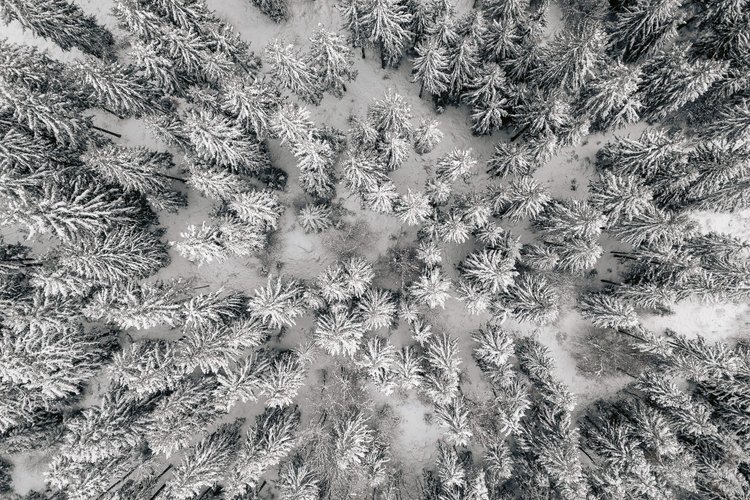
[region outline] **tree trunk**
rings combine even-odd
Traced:
[[[380,43],[380,51],[381,65],[381,69],[385,69],[386,67],[384,49],[384,45],[382,41]]]
[[[363,44],[361,47],[361,51],[362,59],[365,59],[365,48]]]
[[[424,82],[422,82],[420,86],[420,90],[418,96],[421,100],[423,94],[424,86]]]
[[[118,133],[93,125],[91,125],[91,128],[110,135],[121,139],[122,135]]]
[[[149,499],[149,500],[153,500],[159,496],[166,486],[166,483],[164,483]]]
[[[108,107],[102,106],[101,105],[101,109],[108,113],[113,115],[122,120],[123,119],[125,119],[126,118],[122,116],[113,110],[109,109]]]
[[[167,174],[159,173],[158,174],[159,176],[172,180],[182,182],[186,182],[186,180],[181,178],[175,177]]]
[[[610,280],[606,279],[601,279],[600,281],[603,283],[612,285],[616,286],[620,286],[620,284]]]
[[[514,135],[511,137],[510,142],[514,142],[527,130],[529,126],[527,125],[526,125]]]

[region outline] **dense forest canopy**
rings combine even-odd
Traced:
[[[0,38],[0,497],[15,500],[165,500],[170,499],[575,500],[679,499],[740,500],[750,498],[750,342],[739,326],[710,337],[650,326],[645,318],[678,316],[683,304],[747,305],[750,295],[750,244],[745,231],[720,232],[700,222],[698,213],[728,218],[750,208],[750,0],[476,0],[473,5],[440,0],[243,0],[247,8],[228,18],[211,0],[0,0],[0,15],[9,33]],[[546,327],[570,335],[579,376],[603,388],[583,401],[560,377],[561,355],[540,337]],[[549,186],[565,177],[561,156],[595,146],[585,186],[572,183],[566,196]],[[429,455],[420,459],[407,448],[413,437],[430,443]],[[321,118],[324,108],[345,115],[346,128]],[[491,144],[490,155],[468,146],[463,128],[477,144]],[[289,265],[291,250],[311,254],[296,268]],[[352,91],[364,74],[372,80]]]

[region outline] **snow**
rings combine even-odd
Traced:
[[[196,286],[208,285],[208,291],[222,287],[251,293],[265,284],[269,271],[308,280],[336,261],[343,252],[361,253],[372,263],[384,258],[389,247],[415,244],[416,229],[401,226],[395,218],[361,210],[358,199],[338,185],[338,200],[349,213],[345,218],[348,228],[331,230],[320,235],[304,233],[296,221],[294,206],[304,204],[305,197],[297,182],[298,173],[290,153],[273,140],[269,148],[275,165],[289,173],[288,189],[280,195],[286,209],[274,238],[271,252],[261,258],[231,258],[222,263],[197,267],[170,250],[172,262],[154,278],[194,277]],[[308,107],[316,124],[324,124],[347,130],[349,117],[364,115],[368,104],[391,89],[404,96],[412,107],[415,126],[423,118],[436,118],[435,106],[428,98],[418,99],[418,85],[411,81],[409,61],[404,61],[399,70],[382,70],[377,54],[369,48],[363,61],[356,52],[357,77],[341,100],[327,95],[319,107]],[[249,0],[208,0],[208,4],[248,42],[256,53],[261,54],[264,46],[278,36],[306,49],[308,38],[319,22],[330,29],[339,30],[338,12],[332,0],[291,0],[289,21],[277,24],[259,13]],[[557,322],[541,328],[508,321],[505,327],[522,335],[533,335],[549,348],[556,363],[555,373],[582,402],[592,401],[629,381],[621,376],[595,380],[580,374],[572,351],[575,341],[591,328],[573,308],[572,289],[563,290],[565,306]],[[445,136],[434,152],[424,156],[414,155],[391,176],[399,191],[421,190],[437,158],[455,148],[470,149],[479,162],[469,185],[459,185],[458,190],[470,190],[489,181],[483,168],[497,141],[505,139],[502,133],[489,137],[472,137],[467,110],[450,107],[436,115]],[[748,304],[704,304],[687,301],[678,305],[673,316],[644,315],[644,325],[659,332],[667,327],[691,336],[700,334],[716,340],[739,333],[750,321]],[[393,441],[394,455],[416,473],[434,460],[435,444],[441,433],[439,426],[425,422],[425,415],[431,411],[413,393],[405,397],[396,395],[388,399],[399,421],[400,438]],[[535,175],[556,198],[584,198],[594,172],[593,155],[612,136],[592,135],[579,147],[565,149]],[[428,317],[435,327],[459,339],[462,359],[462,391],[477,396],[487,392],[478,369],[471,359],[472,342],[469,334],[489,318],[469,315],[462,303],[450,298],[445,308],[432,311]],[[175,214],[160,214],[160,225],[166,229],[164,241],[176,241],[186,226],[210,220],[211,202],[191,190],[188,194],[189,205]],[[165,146],[152,138],[139,119],[120,120],[104,113],[95,113],[96,125],[123,133],[122,143],[144,145],[158,150]],[[46,457],[33,454],[15,459],[14,485],[18,494],[42,488]],[[750,212],[728,215],[695,213],[704,231],[714,230],[750,237]],[[51,56],[65,60],[81,56],[77,51],[65,52],[22,31],[15,23],[1,29],[3,37],[47,48]],[[620,266],[607,252],[613,243],[604,239],[605,255],[597,267],[598,276],[582,282],[591,289],[600,286],[598,279],[615,279]],[[444,247],[444,268],[451,278],[457,278],[456,266],[474,247],[472,242]],[[79,4],[116,32],[109,0],[78,0]],[[287,348],[300,341],[313,323],[305,317],[279,341]],[[249,422],[263,408],[257,404],[235,406],[231,416],[246,416]],[[390,340],[398,346],[408,343],[408,329],[403,325],[390,333]],[[132,337],[176,337],[177,330],[144,331]],[[525,243],[533,240],[534,235],[523,225],[513,228]],[[377,285],[395,289],[399,284],[384,275],[376,276]],[[646,125],[641,123],[617,134],[637,136]],[[325,356],[309,369],[311,381],[326,360]],[[297,398],[302,403],[309,397],[310,383]],[[471,5],[469,0],[462,0],[458,6],[459,13]],[[9,240],[17,239],[20,235],[12,231],[2,234]],[[356,240],[346,236],[351,227],[357,230]],[[559,9],[550,9],[559,20]]]

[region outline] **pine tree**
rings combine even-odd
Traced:
[[[423,119],[420,124],[414,132],[414,149],[416,153],[421,155],[429,153],[433,150],[443,137],[444,134],[438,129],[439,122],[434,120],[430,121]]]
[[[28,29],[37,36],[51,40],[57,44],[64,50],[69,50],[74,47],[78,48],[85,53],[101,58],[110,58],[113,50],[114,39],[109,31],[98,23],[93,16],[85,14],[77,5],[66,0],[52,0],[40,3],[32,0],[3,0],[0,4],[0,13],[6,24],[14,20],[19,22],[23,28]]]
[[[396,65],[411,36],[409,29],[412,17],[403,4],[394,0],[374,0],[364,11],[361,20],[365,27],[365,36],[373,44],[377,45],[381,52],[381,65],[384,69],[388,65]]]
[[[405,390],[415,389],[421,385],[421,378],[423,373],[421,365],[420,358],[413,347],[407,346],[396,352],[396,357],[394,361],[394,369],[396,380],[400,387]]]
[[[493,0],[482,4],[482,8],[487,14],[491,18],[510,21],[516,23],[525,19],[530,9],[529,0]]]
[[[234,365],[223,369],[217,376],[218,385],[215,393],[217,408],[228,413],[238,402],[253,402],[257,400],[264,385],[264,378],[269,365],[269,358],[256,351],[252,351],[249,355],[241,359]]]
[[[282,144],[286,143],[293,148],[299,144],[305,142],[313,141],[312,133],[314,129],[314,124],[310,119],[310,112],[304,107],[300,107],[296,105],[288,105],[281,108],[272,116],[271,129],[275,137],[279,138]]]
[[[490,135],[493,131],[502,127],[505,119],[509,115],[507,99],[495,96],[488,102],[472,108],[471,121],[472,119],[472,132],[476,135]]]
[[[39,234],[50,234],[65,242],[71,241],[77,236],[88,233],[95,233],[112,227],[113,224],[134,224],[142,214],[138,213],[138,207],[128,203],[116,189],[106,189],[99,185],[92,185],[89,179],[81,178],[61,179],[56,182],[49,181],[44,183],[36,199],[16,201],[12,200],[8,205],[4,220],[19,224],[29,232],[29,237]]]
[[[471,171],[475,167],[477,162],[471,155],[471,150],[463,150],[455,149],[440,158],[437,163],[436,170],[436,175],[440,178],[450,182],[454,182],[460,178],[467,178]]]
[[[495,63],[490,63],[482,69],[480,69],[477,76],[471,80],[470,84],[463,96],[465,102],[475,107],[481,108],[485,107],[494,102],[502,103],[509,90],[509,85],[507,81],[505,72],[501,66]]]
[[[407,193],[402,196],[396,208],[396,213],[402,222],[411,225],[418,225],[425,220],[433,211],[427,196],[420,192],[415,192],[408,188]]]
[[[633,176],[622,176],[606,172],[600,172],[599,179],[591,184],[591,195],[589,199],[591,205],[602,212],[607,218],[608,226],[613,226],[623,221],[628,221],[643,214],[652,207],[652,191],[637,178]]]
[[[202,492],[204,488],[214,486],[224,480],[238,447],[242,419],[232,423],[224,424],[211,434],[204,438],[183,457],[172,473],[172,477],[167,483],[167,489],[173,497],[180,500],[193,498]]]
[[[411,107],[402,96],[396,93],[392,89],[388,89],[383,99],[376,99],[372,104],[368,106],[367,115],[368,121],[380,134],[384,136],[389,132],[402,137],[408,137],[411,135],[412,127],[410,122],[412,118],[412,112]]]
[[[556,201],[547,205],[544,211],[534,221],[539,231],[547,237],[556,238],[574,238],[595,239],[600,235],[605,221],[602,214],[585,201],[571,199],[563,201]]]
[[[353,67],[352,50],[345,45],[343,38],[337,33],[328,30],[319,25],[310,39],[311,45],[309,56],[310,64],[316,72],[322,88],[324,92],[328,92],[340,98],[346,90],[346,83],[354,80],[358,73]]]
[[[116,63],[106,62],[93,58],[89,58],[85,60],[74,62],[67,71],[73,80],[81,85],[81,89],[88,95],[87,100],[105,109],[122,116],[139,116],[153,112],[159,109],[157,102],[158,93],[156,89],[151,87],[149,83],[135,75],[136,68],[132,66],[126,66]]]
[[[227,495],[234,496],[247,493],[249,488],[253,488],[257,486],[263,473],[279,464],[290,452],[298,439],[295,434],[299,426],[300,416],[299,411],[295,408],[288,407],[283,409],[267,409],[256,418],[255,426],[247,431],[247,437],[238,453],[238,458],[232,467],[227,482]]]
[[[686,215],[679,214],[654,207],[650,208],[630,221],[625,221],[611,230],[614,236],[636,247],[644,244],[650,246],[669,248],[694,234],[696,230],[696,223]]]
[[[288,7],[285,0],[252,0],[262,13],[268,16],[273,20],[278,23],[288,18]]]
[[[399,195],[393,182],[389,180],[387,180],[369,188],[363,194],[363,198],[365,203],[368,208],[376,212],[384,214],[392,214],[399,200]]]
[[[333,176],[334,153],[329,142],[315,139],[309,139],[296,144],[293,151],[297,159],[300,172],[300,183],[303,189],[310,194],[324,200],[332,199],[335,191]]]
[[[456,100],[471,86],[478,76],[480,71],[479,49],[476,42],[465,36],[458,45],[451,50],[448,58],[449,62],[448,73],[448,93],[452,99]]]
[[[418,302],[423,303],[432,309],[436,307],[444,307],[446,299],[450,297],[448,292],[451,286],[450,282],[441,274],[441,270],[437,267],[433,267],[425,270],[416,282],[411,285],[410,292],[411,296]]]
[[[629,67],[617,61],[606,66],[601,75],[593,79],[582,91],[581,100],[579,105],[580,111],[589,114],[595,129],[603,131],[611,129],[615,130],[638,121],[643,105],[637,92],[642,78],[641,69]]]
[[[438,45],[434,38],[421,43],[416,48],[417,57],[413,61],[413,67],[414,81],[420,84],[419,98],[421,98],[424,90],[427,90],[428,94],[435,96],[442,94],[448,87],[448,75],[447,71],[449,66],[448,56],[446,50],[442,47]]]
[[[389,326],[393,323],[396,313],[396,305],[393,300],[391,292],[379,289],[370,289],[362,296],[358,306],[363,319],[363,325],[366,330],[375,330]]]
[[[271,328],[276,329],[286,326],[291,326],[295,324],[295,318],[302,315],[304,311],[302,304],[302,288],[294,281],[284,282],[279,276],[275,280],[270,276],[266,287],[255,290],[255,296],[249,299],[247,307],[251,317],[260,319]]]
[[[359,343],[365,332],[364,326],[360,315],[349,311],[344,307],[338,307],[317,317],[315,332],[315,343],[332,356],[344,355],[353,358],[359,347]]]
[[[614,141],[606,144],[597,154],[598,165],[605,169],[611,169],[614,173],[622,175],[633,175],[651,179],[658,173],[662,171],[668,171],[684,161],[684,146],[682,137],[670,135],[666,130],[659,128],[650,128],[645,130],[637,140],[626,138],[618,138]]]
[[[318,233],[326,230],[334,226],[333,215],[333,210],[326,205],[307,203],[300,211],[297,217],[298,221],[306,233]]]
[[[3,83],[0,87],[0,106],[10,112],[12,119],[36,134],[52,138],[62,146],[76,149],[82,146],[90,134],[90,130],[93,126],[90,119],[82,116],[80,106],[72,101],[70,97],[59,93],[38,93],[19,86]]]
[[[622,52],[623,58],[626,62],[633,62],[659,47],[664,45],[676,35],[676,23],[679,19],[682,0],[638,0],[637,2],[630,4],[617,13],[613,31],[616,35],[611,43]]]
[[[159,399],[150,415],[148,429],[144,436],[150,448],[155,453],[163,453],[168,456],[186,447],[196,438],[205,436],[209,427],[223,414],[215,408],[214,399],[214,392],[216,388],[216,380],[207,376],[197,380],[186,377],[177,383],[173,391]]]
[[[548,281],[542,275],[528,273],[520,275],[502,296],[503,305],[518,321],[529,321],[540,324],[546,324],[557,318],[559,296]]]
[[[577,273],[594,268],[602,255],[603,249],[596,240],[584,238],[574,237],[560,242],[554,245],[554,252],[558,256],[557,267],[562,270]]]
[[[471,227],[464,218],[462,213],[457,210],[451,210],[439,223],[437,227],[437,232],[441,240],[447,243],[460,244],[464,243],[470,236]]]
[[[185,115],[184,131],[198,154],[203,160],[218,167],[225,168],[234,173],[249,174],[256,172],[267,166],[269,162],[267,156],[260,143],[250,137],[226,117],[208,112],[202,109],[192,109]]]
[[[571,107],[563,95],[554,93],[546,94],[535,89],[523,97],[513,117],[519,130],[510,140],[513,141],[522,135],[539,138],[549,136],[555,136],[562,133],[567,126],[574,121],[571,116]]]
[[[315,105],[319,104],[322,98],[322,81],[316,76],[315,71],[306,58],[296,50],[292,44],[286,44],[281,40],[275,40],[265,48],[265,59],[271,67],[271,75],[282,85],[305,101]]]
[[[119,185],[127,192],[135,192],[144,195],[154,208],[174,211],[186,203],[184,196],[171,188],[169,184],[171,180],[182,180],[163,172],[174,167],[171,154],[150,151],[142,147],[124,147],[111,143],[104,142],[97,144],[92,142],[81,156],[86,166],[98,174],[109,183]]]
[[[510,259],[499,250],[491,250],[486,249],[471,254],[461,263],[461,273],[464,278],[476,284],[481,288],[494,295],[502,291],[506,290],[509,285],[513,283],[514,278],[518,273],[514,270],[515,264],[514,259]]]
[[[541,87],[551,89],[563,89],[573,92],[577,92],[591,76],[595,74],[597,67],[603,60],[603,52],[606,41],[606,35],[603,29],[595,23],[585,21],[579,24],[570,26],[561,31],[545,49],[542,67],[537,69],[536,73]]]
[[[750,100],[746,99],[741,99],[737,102],[725,103],[721,105],[707,125],[702,135],[714,139],[721,139],[729,141],[735,141],[743,143],[747,143],[750,138]]]
[[[115,285],[127,280],[141,279],[150,276],[169,262],[165,247],[153,233],[133,228],[122,227],[106,231],[90,234],[84,234],[72,241],[65,243],[55,252],[56,256],[55,263],[61,271],[80,277],[90,283],[99,283],[109,286]]]
[[[316,500],[319,496],[319,483],[318,474],[312,469],[297,459],[293,459],[283,464],[280,470],[278,480],[276,485],[281,495],[281,500]]]
[[[457,446],[464,447],[469,446],[473,433],[470,428],[469,418],[469,413],[463,398],[459,397],[445,405],[438,406],[435,413],[438,420],[442,426],[447,428],[444,437],[447,443],[453,446]]]
[[[99,290],[92,296],[91,300],[84,309],[84,314],[91,319],[117,324],[121,328],[149,329],[163,324],[174,327],[182,322],[180,303],[183,299],[183,290],[179,283],[166,283],[162,282],[146,283],[140,285],[130,282],[121,287]]]
[[[639,324],[638,318],[635,311],[631,305],[618,299],[619,298],[606,294],[589,294],[579,299],[578,306],[583,316],[590,320],[596,326],[604,328],[623,328],[627,329],[634,328]]]
[[[677,111],[687,104],[696,100],[702,95],[717,81],[722,78],[728,68],[728,63],[701,59],[691,60],[689,55],[690,45],[675,45],[669,51],[661,53],[650,60],[642,67],[643,77],[640,85],[643,96],[642,100],[652,119],[660,120]]]
[[[276,229],[280,217],[283,210],[277,196],[269,191],[251,190],[238,195],[228,203],[228,207],[237,215],[240,220],[252,226],[261,228],[264,231]]]
[[[306,377],[305,367],[298,355],[291,351],[285,351],[271,355],[266,368],[260,378],[260,393],[267,396],[266,407],[285,407],[293,404],[293,399],[304,384]]]
[[[221,107],[224,112],[228,113],[241,123],[245,129],[253,131],[258,138],[263,139],[269,135],[273,125],[273,120],[280,108],[282,101],[280,89],[265,78],[259,76],[253,79],[236,76],[223,82],[221,88]]]
[[[495,176],[505,177],[511,175],[531,175],[538,165],[534,160],[534,155],[526,143],[519,143],[501,142],[496,145],[493,153],[488,162],[488,173]]]
[[[506,217],[512,221],[519,221],[526,218],[533,220],[537,220],[552,200],[547,189],[530,176],[524,176],[520,178],[512,180],[506,190],[502,190],[495,199],[494,212],[501,217]]]

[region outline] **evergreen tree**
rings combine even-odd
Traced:
[[[172,478],[166,483],[168,490],[173,497],[180,500],[193,498],[202,492],[204,488],[214,486],[224,479],[236,453],[238,446],[242,420],[238,420],[233,423],[222,425],[215,431],[203,439],[185,455],[172,473]]]
[[[444,435],[446,442],[453,446],[469,446],[473,434],[470,428],[469,418],[469,413],[463,398],[458,397],[446,405],[438,406],[436,410],[436,415],[441,425],[447,429]]]
[[[255,190],[242,193],[238,195],[228,203],[229,208],[237,215],[240,220],[254,227],[259,227],[264,231],[276,229],[278,221],[281,215],[282,208],[276,195],[269,191],[264,191]]]
[[[413,71],[415,81],[420,84],[419,98],[421,98],[424,90],[427,90],[428,94],[435,96],[442,94],[448,87],[448,58],[446,50],[438,45],[434,38],[423,42],[416,47],[417,57],[413,60],[414,64]]]
[[[536,72],[541,86],[550,89],[563,89],[575,92],[579,90],[589,78],[595,74],[598,65],[602,62],[604,46],[606,42],[606,34],[600,26],[592,22],[584,22],[567,27],[557,35],[545,49],[543,65]]]
[[[554,247],[554,253],[558,256],[557,267],[562,270],[577,273],[594,268],[596,264],[602,255],[603,249],[596,240],[584,238],[574,237],[555,244]]]
[[[410,292],[411,296],[418,302],[423,303],[432,309],[439,306],[444,307],[446,301],[449,296],[448,291],[451,285],[449,281],[442,276],[440,268],[434,267],[426,270],[415,283],[411,285]]]
[[[288,18],[288,7],[285,0],[252,0],[262,13],[268,16],[273,20],[278,23]]]
[[[93,16],[85,14],[77,5],[66,0],[53,0],[46,2],[36,2],[32,0],[4,0],[0,5],[0,12],[6,24],[14,20],[19,22],[23,28],[28,29],[37,36],[51,40],[57,44],[65,51],[75,47],[86,53],[102,58],[110,58],[113,50],[114,40],[111,33],[97,22]]]
[[[314,124],[310,119],[310,112],[304,107],[300,107],[296,105],[288,106],[288,105],[279,109],[273,116],[271,124],[271,129],[275,137],[279,138],[282,144],[287,143],[293,148],[299,144],[313,139],[312,134],[314,128]]]
[[[708,89],[726,73],[728,66],[726,62],[706,60],[691,60],[689,55],[690,45],[675,45],[669,51],[661,53],[645,63],[642,69],[643,73],[641,84],[642,100],[652,119],[662,119],[703,95]]]
[[[363,325],[366,330],[375,330],[389,326],[393,323],[396,313],[396,305],[393,300],[391,292],[385,290],[375,289],[369,289],[362,297],[358,305],[363,318]]]
[[[554,93],[546,94],[535,89],[524,96],[519,104],[513,117],[519,130],[510,140],[513,141],[522,135],[533,137],[555,136],[562,133],[566,127],[573,121],[570,115],[571,111],[570,105],[562,95]]]
[[[388,65],[396,65],[411,36],[409,26],[412,20],[412,16],[403,4],[395,0],[374,0],[367,7],[362,9],[364,13],[360,19],[365,28],[365,37],[373,44],[379,47],[381,54],[381,65],[384,69]]]
[[[259,76],[253,79],[236,76],[223,82],[221,88],[220,104],[223,111],[230,114],[247,129],[255,133],[258,138],[263,139],[269,135],[273,125],[273,121],[279,110],[282,102],[282,96],[279,88],[267,79]]]
[[[184,196],[171,188],[169,184],[171,180],[182,180],[164,172],[174,167],[172,156],[168,153],[162,153],[150,151],[142,147],[135,147],[129,148],[106,142],[98,144],[92,142],[81,156],[85,166],[94,171],[109,183],[121,186],[127,192],[136,192],[144,195],[154,208],[174,211],[186,203]]]
[[[694,234],[696,230],[696,223],[685,215],[684,215],[651,207],[629,221],[625,221],[612,229],[612,233],[619,239],[637,247],[641,245],[669,247],[680,242]]]
[[[208,112],[202,109],[192,109],[186,115],[184,125],[184,132],[188,137],[196,152],[203,160],[218,167],[225,168],[234,173],[249,174],[256,172],[267,166],[269,162],[266,152],[262,148],[261,144],[252,138],[224,116]]]
[[[304,311],[302,304],[302,288],[294,281],[284,282],[279,276],[275,280],[270,276],[266,287],[255,290],[255,295],[248,302],[248,309],[251,317],[260,319],[269,327],[274,329],[294,325],[296,317],[301,316]]]
[[[422,193],[418,192],[414,192],[408,188],[407,194],[402,196],[399,203],[396,208],[396,212],[402,222],[411,225],[417,225],[424,221],[431,214],[432,210],[428,197]]]
[[[535,220],[535,225],[546,237],[555,238],[577,238],[594,239],[600,235],[605,221],[603,215],[586,201],[574,200],[566,200],[564,201],[556,201],[547,205],[545,209]]]
[[[277,483],[277,487],[281,495],[281,500],[316,500],[319,496],[319,481],[318,476],[315,471],[297,459],[293,459],[283,464],[280,470]]]
[[[455,149],[440,158],[437,163],[436,170],[436,175],[440,178],[450,182],[454,182],[460,178],[466,178],[475,166],[477,162],[471,155],[471,150],[463,150]]]
[[[359,343],[365,333],[365,329],[360,315],[350,311],[345,307],[338,307],[317,317],[315,332],[315,343],[332,356],[343,355],[353,358],[359,347]]]
[[[246,439],[242,444],[227,480],[227,494],[234,496],[247,493],[249,489],[257,487],[263,473],[273,467],[277,466],[289,453],[295,445],[297,438],[295,434],[299,425],[300,418],[299,411],[295,408],[288,407],[283,409],[267,409],[257,417],[254,427],[248,430]]]
[[[621,176],[606,171],[601,173],[598,180],[592,183],[590,188],[591,194],[589,200],[592,206],[601,211],[607,218],[608,226],[613,226],[623,221],[628,221],[641,215],[652,207],[652,191],[637,178],[631,175]]]
[[[429,153],[433,150],[443,137],[444,134],[438,129],[439,122],[434,120],[430,121],[423,119],[420,124],[414,132],[414,149],[416,153],[421,155]]]
[[[637,122],[643,105],[637,92],[642,78],[641,69],[625,66],[619,60],[606,66],[601,74],[595,78],[583,89],[579,106],[581,112],[589,114],[596,130],[616,130],[629,124]]]
[[[464,278],[476,284],[481,288],[493,295],[505,290],[512,283],[514,278],[518,273],[514,270],[515,264],[515,260],[510,258],[501,251],[484,249],[484,250],[470,254],[461,264],[461,273]]]
[[[614,141],[606,144],[597,154],[598,165],[605,169],[611,169],[614,173],[622,175],[633,175],[651,179],[661,171],[668,171],[676,165],[684,162],[684,145],[681,137],[670,135],[666,130],[658,128],[650,128],[645,130],[637,140],[626,138],[618,138]]]
[[[449,62],[448,71],[448,93],[455,101],[471,86],[478,76],[480,72],[480,59],[479,48],[475,42],[466,37],[451,51],[448,58]]]
[[[376,99],[368,108],[367,115],[368,121],[376,130],[380,134],[384,136],[389,132],[402,137],[410,137],[412,130],[411,122],[412,114],[411,107],[402,96],[396,93],[392,89],[388,89],[383,99]]]
[[[99,283],[109,286],[116,285],[126,280],[147,278],[169,262],[165,247],[154,234],[138,229],[124,227],[97,233],[83,235],[62,245],[56,253],[55,263],[61,271],[75,275],[92,284]]]
[[[331,208],[325,205],[308,203],[300,211],[297,217],[298,221],[306,233],[318,233],[326,230],[334,226],[333,216],[333,212]]]
[[[134,224],[142,214],[138,214],[138,207],[128,203],[118,191],[93,184],[87,179],[80,177],[71,179],[61,179],[57,182],[49,181],[43,184],[40,192],[31,199],[10,202],[4,217],[6,223],[11,222],[19,224],[29,232],[29,237],[39,234],[50,234],[65,242],[69,242],[78,236],[87,233],[95,233],[112,227],[113,224]]]
[[[606,294],[589,294],[579,299],[578,306],[583,316],[590,320],[596,326],[604,328],[613,328],[617,329],[622,328],[628,329],[637,327],[639,323],[638,318],[633,307],[629,304],[620,300],[616,297]]]
[[[80,84],[83,91],[87,93],[87,100],[103,108],[122,116],[139,116],[157,111],[160,107],[156,102],[158,95],[157,90],[151,87],[149,83],[135,75],[136,68],[132,66],[124,66],[117,63],[106,62],[93,58],[89,58],[85,60],[73,62],[68,71],[72,79]]]
[[[285,44],[280,40],[275,40],[265,48],[265,58],[271,68],[271,75],[282,85],[305,101],[315,105],[319,104],[322,98],[323,82],[308,61],[296,50],[292,44]]]
[[[520,178],[512,180],[507,189],[501,190],[496,196],[494,202],[494,213],[501,217],[506,217],[512,221],[519,221],[526,218],[533,220],[538,220],[544,212],[545,208],[550,204],[551,200],[548,190],[536,181],[530,176],[524,176]]]
[[[164,324],[171,326],[176,326],[182,322],[181,305],[183,298],[183,290],[179,283],[165,283],[161,282],[147,283],[140,285],[130,282],[121,287],[102,289],[95,293],[83,311],[86,316],[92,319],[116,324],[121,328],[147,329]]]
[[[527,144],[505,142],[501,142],[496,145],[493,153],[488,162],[488,171],[491,175],[504,177],[511,175],[530,175],[538,166],[534,160],[534,156]]]
[[[520,275],[502,296],[501,311],[507,311],[520,321],[529,321],[540,324],[548,323],[557,318],[559,296],[546,278],[538,274],[525,273]]]
[[[329,92],[340,98],[346,90],[346,83],[354,80],[358,73],[353,67],[353,61],[351,49],[345,45],[344,41],[339,34],[328,30],[319,25],[310,39],[311,45],[309,56],[310,64],[317,73],[319,80],[324,92]]]
[[[682,0],[639,0],[624,7],[617,13],[612,33],[614,33],[611,42],[622,54],[623,58],[626,62],[633,62],[657,48],[666,44],[676,35],[676,24],[679,19]]]
[[[750,100],[746,99],[741,99],[737,102],[723,103],[713,115],[714,117],[709,121],[703,134],[709,138],[746,143],[750,140]]]

